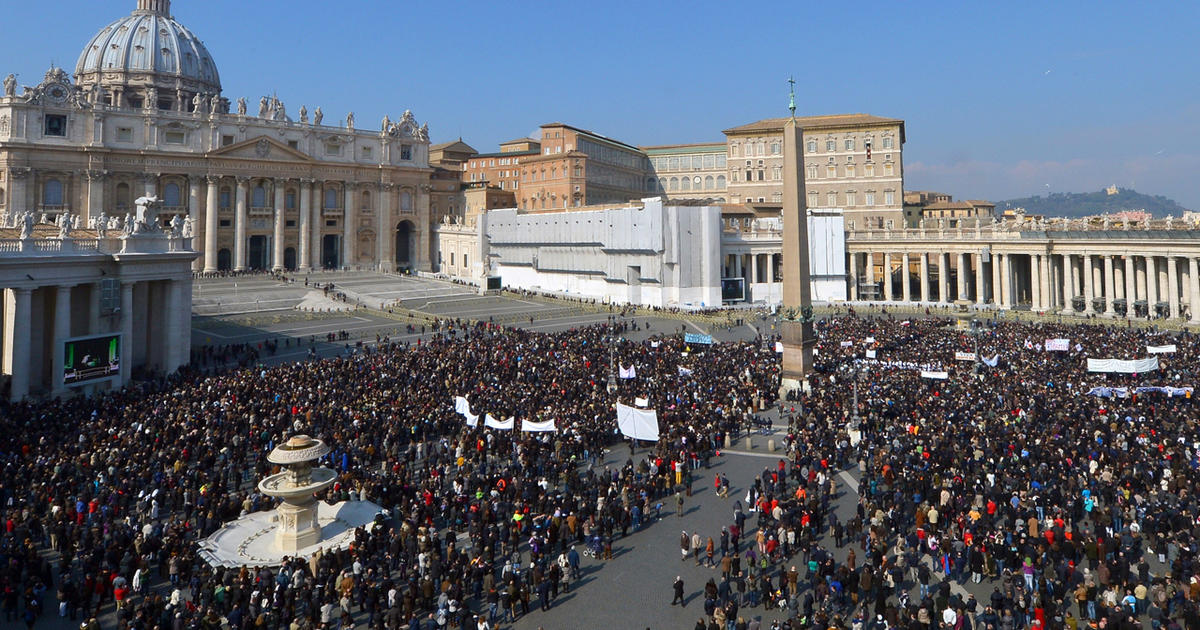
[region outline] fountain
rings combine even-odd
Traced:
[[[261,480],[257,487],[262,494],[283,499],[275,510],[255,512],[228,523],[200,544],[200,555],[213,566],[255,566],[280,564],[285,557],[306,557],[323,550],[346,548],[352,541],[355,528],[373,525],[375,516],[383,511],[379,506],[369,501],[344,501],[332,506],[317,500],[316,494],[328,488],[335,482],[337,473],[331,469],[312,465],[331,450],[324,442],[306,435],[296,435],[271,451],[267,458],[269,462],[281,465],[283,470]]]

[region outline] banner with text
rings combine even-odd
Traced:
[[[1138,373],[1156,371],[1159,367],[1158,357],[1151,357],[1143,359],[1131,360],[1103,359],[1087,359],[1087,372]]]

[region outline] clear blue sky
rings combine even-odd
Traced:
[[[1200,59],[1193,32],[1200,21],[1200,4],[1190,2],[1136,3],[1080,2],[863,2],[854,11],[838,3],[760,2],[366,2],[174,0],[173,15],[205,41],[217,64],[227,98],[277,93],[290,110],[320,105],[333,121],[353,110],[361,128],[410,108],[438,142],[461,136],[480,151],[494,151],[498,142],[529,134],[544,122],[562,121],[639,145],[722,140],[721,129],[786,112],[786,77],[797,77],[798,114],[861,112],[906,119],[906,188],[943,190],[961,198],[999,199],[1056,191],[1095,190],[1112,183],[1170,197],[1200,210],[1200,81]],[[22,84],[34,84],[52,60],[71,71],[83,44],[104,25],[134,9],[135,0],[46,0],[9,3],[0,51],[1,73],[16,72]]]

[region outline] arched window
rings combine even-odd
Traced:
[[[364,190],[361,194],[361,208],[365,210],[371,209],[371,195],[369,191]]]
[[[718,190],[723,190],[726,186],[726,177],[723,175],[718,175],[716,179],[716,185]]]
[[[666,178],[659,178],[657,183],[658,185],[658,191],[667,191],[668,181]]]
[[[681,191],[691,191],[691,177],[682,177],[681,180]]]
[[[261,185],[257,185],[253,190],[251,206],[261,208],[267,206],[266,195],[266,189]]]
[[[679,186],[678,183],[678,178],[672,177],[669,181],[669,191],[677,191]]]
[[[406,190],[400,193],[400,211],[404,213],[412,213],[412,193]]]
[[[165,185],[163,191],[163,205],[167,207],[177,207],[182,206],[181,199],[180,187],[177,183],[171,182]]]
[[[43,204],[51,206],[59,206],[63,205],[63,186],[60,180],[54,179],[50,179],[44,182],[43,197]]]
[[[704,190],[712,190],[714,186],[714,179],[711,175],[704,177]]]
[[[338,208],[338,191],[333,188],[326,188],[324,194],[324,209],[334,209]]]

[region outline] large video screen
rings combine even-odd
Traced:
[[[64,342],[64,385],[70,385],[83,383],[115,377],[120,372],[121,347],[119,334],[107,334],[95,336],[70,339]]]
[[[744,278],[721,278],[721,284],[722,300],[726,302],[742,301],[746,301],[745,282]]]

